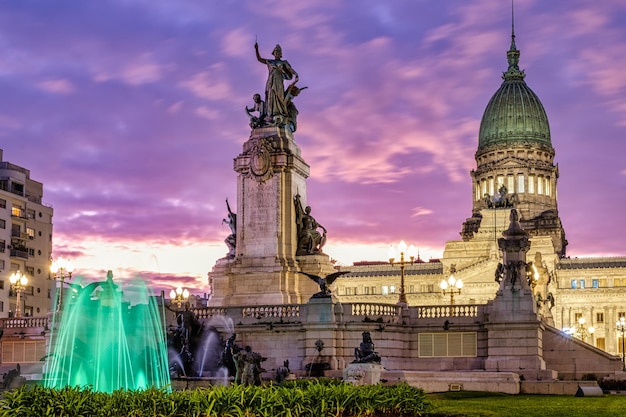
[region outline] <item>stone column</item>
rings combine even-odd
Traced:
[[[306,179],[309,175],[309,167],[302,157],[300,149],[295,142],[291,131],[283,127],[263,127],[253,129],[250,138],[244,143],[242,153],[234,159],[234,170],[238,173],[237,200],[236,249],[234,258],[226,257],[218,260],[209,276],[214,288],[210,304],[220,306],[282,304],[300,304],[308,301],[309,297],[319,290],[317,284],[298,272],[320,273],[324,275],[333,270],[327,255],[320,254],[310,263],[311,271],[300,267],[296,258],[297,238],[296,213],[293,198],[299,193],[303,204],[306,204]]]
[[[540,319],[531,289],[528,283],[526,268],[526,254],[530,247],[528,234],[521,228],[515,209],[512,209],[509,227],[498,241],[499,247],[503,255],[503,262],[501,267],[502,277],[495,299],[488,304],[488,319],[485,325],[488,331],[488,357],[485,363],[485,369],[491,371],[509,371],[521,374],[530,379],[551,378],[555,375],[550,371],[546,371],[543,356],[542,338],[544,327]]]

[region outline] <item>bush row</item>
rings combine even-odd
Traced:
[[[62,417],[87,416],[91,417],[110,416],[140,417],[147,416],[255,417],[306,417],[391,416],[421,416],[429,407],[423,390],[404,384],[391,385],[355,386],[345,383],[331,383],[312,380],[279,385],[254,386],[232,385],[170,392],[162,389],[149,389],[141,391],[117,391],[111,394],[96,392],[88,388],[67,387],[59,390],[33,386],[5,392],[0,400],[0,416],[53,416]]]

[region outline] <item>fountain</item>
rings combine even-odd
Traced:
[[[167,339],[170,375],[173,379],[189,378],[194,379],[205,379],[214,384],[227,385],[229,376],[234,377],[229,361],[231,357],[225,357],[226,350],[230,351],[234,342],[234,327],[232,319],[222,316],[213,316],[206,322],[200,322],[186,303],[183,310],[177,311],[176,320],[177,326],[168,327]],[[224,334],[227,337],[230,345],[225,341]]]
[[[123,293],[113,281],[110,270],[106,281],[93,283],[83,286],[75,281],[70,285],[73,294],[53,317],[50,343],[46,357],[46,369],[44,386],[50,388],[62,388],[68,386],[90,387],[96,391],[110,393],[118,389],[137,390],[152,387],[170,389],[165,333],[161,318],[164,313],[160,312],[155,299],[143,282],[135,282],[124,286]]]

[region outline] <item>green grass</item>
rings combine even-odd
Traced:
[[[427,394],[426,398],[430,401],[433,407],[427,416],[434,417],[534,417],[607,417],[626,416],[626,396],[618,395],[606,395],[602,397],[587,397],[540,395],[510,395],[494,393],[474,392],[450,392],[438,394]]]

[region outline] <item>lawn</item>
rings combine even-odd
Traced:
[[[620,395],[606,395],[602,397],[586,397],[539,395],[510,395],[494,393],[474,392],[451,392],[438,394],[427,394],[426,398],[430,401],[433,407],[429,417],[485,417],[490,416],[523,417],[613,417],[626,415],[626,396]]]

